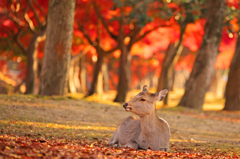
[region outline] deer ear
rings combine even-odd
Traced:
[[[144,91],[148,92],[147,87],[147,85],[144,85],[142,89],[142,91]]]
[[[167,89],[164,89],[156,93],[155,94],[156,99],[155,97],[156,101],[162,101],[165,97],[167,95],[168,91]]]

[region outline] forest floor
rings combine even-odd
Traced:
[[[109,139],[120,122],[125,118],[132,114],[125,111],[120,104],[108,102],[104,99],[91,97],[86,99],[80,99],[73,97],[69,98],[16,95],[0,95],[0,158],[43,158],[58,157],[71,158],[75,157],[84,158],[156,158],[160,157],[165,158],[240,158],[240,112],[215,111],[204,111],[182,108],[184,107],[171,107],[159,109],[157,111],[158,116],[166,120],[169,124],[171,129],[170,152],[153,151],[149,149],[148,151],[140,150],[136,151],[128,148],[118,148],[110,146],[106,144]],[[220,101],[213,101],[209,103],[218,105]],[[171,96],[172,103],[175,96]],[[131,93],[136,95],[136,92]]]

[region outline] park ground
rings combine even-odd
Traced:
[[[74,158],[74,157],[83,158],[160,158],[240,158],[240,112],[235,112],[219,111],[222,107],[224,103],[224,99],[218,100],[212,98],[209,93],[204,106],[204,111],[189,109],[181,107],[172,107],[180,100],[181,91],[170,92],[169,108],[161,108],[161,103],[157,103],[157,114],[168,122],[171,129],[170,152],[166,152],[147,150],[140,150],[136,151],[128,148],[119,148],[110,146],[106,144],[109,139],[120,122],[125,118],[131,114],[123,109],[121,104],[109,102],[114,95],[113,91],[102,97],[96,96],[82,99],[82,95],[69,96],[64,98],[58,97],[46,97],[30,95],[0,95],[0,158],[50,158],[55,157]],[[132,98],[138,91],[132,91],[127,98]]]

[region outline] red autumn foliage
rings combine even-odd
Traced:
[[[180,27],[177,23],[175,17],[180,11],[185,11],[176,3],[172,2],[167,5],[174,13],[170,20],[166,20],[155,17],[155,20],[143,27],[141,35],[155,27],[161,25],[167,25],[165,26],[153,31],[132,46],[131,54],[147,60],[132,61],[131,71],[133,72],[131,80],[133,87],[137,83],[146,76],[146,73],[142,73],[137,76],[135,72],[138,68],[143,68],[148,71],[155,71],[155,75],[159,75],[164,54],[159,52],[164,52],[167,48],[170,42],[174,43],[179,40],[180,31]],[[71,53],[74,56],[80,54],[89,43],[79,27],[79,23],[83,25],[84,30],[88,34],[92,41],[96,41],[97,37],[99,38],[101,47],[105,50],[109,50],[116,46],[117,42],[111,38],[106,29],[102,23],[98,24],[99,20],[93,5],[96,4],[101,14],[106,21],[110,31],[117,36],[119,29],[119,22],[116,20],[110,20],[114,17],[119,17],[122,13],[119,7],[113,9],[113,0],[77,0],[76,3],[75,18]],[[9,47],[6,41],[10,41],[16,49],[18,46],[14,40],[21,29],[25,30],[19,38],[19,40],[26,49],[28,45],[32,34],[29,30],[29,22],[26,20],[25,13],[37,29],[38,27],[38,21],[42,22],[45,20],[48,10],[48,1],[34,0],[32,2],[33,9],[29,8],[27,0],[12,1],[0,0],[0,37],[5,39],[5,41],[1,42],[1,56],[5,56],[6,58],[15,60],[19,56],[13,49]],[[236,17],[230,22],[232,33],[225,31],[229,28],[224,28],[221,44],[219,49],[220,53],[216,61],[215,68],[226,69],[229,67],[235,48],[237,34],[234,32],[237,32],[239,28]],[[188,24],[183,39],[183,45],[187,47],[193,52],[197,52],[200,47],[204,33],[204,29],[205,19],[199,19],[194,23]],[[184,69],[191,71],[195,58],[195,54],[189,52],[185,57],[181,57],[174,69],[180,70]],[[95,48],[93,48],[88,51],[87,56],[88,63],[87,68],[90,82],[91,81],[93,72],[93,66],[92,57],[97,56]],[[119,65],[116,63],[112,69],[111,78],[109,82],[111,88],[113,88],[117,80],[118,73],[116,69]],[[233,8],[231,9],[238,9],[239,0],[226,0],[228,6]],[[37,50],[39,60],[42,60],[43,54],[44,42],[41,42]],[[133,24],[124,25],[124,34],[128,34],[133,26]],[[131,7],[128,6],[122,9],[126,15],[133,11]],[[153,9],[148,11],[148,15],[154,17],[158,11]],[[115,58],[119,58],[120,54],[119,49],[112,54]],[[156,8],[160,5],[157,1],[152,4],[152,8]],[[25,77],[25,69],[21,66],[22,73],[21,78]],[[99,26],[101,33],[97,32]],[[193,14],[199,14],[196,10]],[[186,15],[182,14],[180,15],[184,17]]]

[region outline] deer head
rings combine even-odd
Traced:
[[[123,105],[126,111],[134,112],[133,113],[139,116],[149,115],[155,112],[156,108],[155,104],[156,104],[157,101],[162,101],[168,92],[168,90],[166,89],[164,89],[156,93],[152,93],[148,92],[147,87],[147,85],[145,85],[140,93],[133,98],[133,99],[128,102],[124,104]]]

